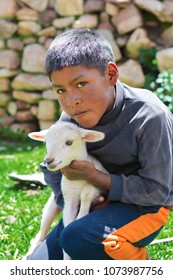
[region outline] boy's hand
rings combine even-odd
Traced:
[[[70,180],[84,180],[98,188],[109,191],[111,184],[111,178],[110,174],[107,174],[96,169],[94,165],[90,162],[86,161],[78,161],[76,160],[71,163],[71,164],[66,167],[65,167],[60,170],[65,177]]]
[[[60,170],[63,175],[68,179],[73,181],[74,180],[84,180],[88,181],[89,179],[89,174],[90,176],[91,172],[95,172],[96,170],[93,164],[87,161],[79,161],[75,160],[69,165],[65,167]]]
[[[91,207],[91,211],[101,208],[102,208],[110,203],[104,195],[101,195],[99,196],[92,202]]]
[[[92,183],[90,179],[91,176],[90,176],[93,172],[97,172],[99,170],[96,170],[94,165],[91,163],[87,161],[73,161],[70,165],[66,167],[61,169],[62,174],[68,179],[71,180],[85,180],[90,182],[91,183]],[[105,196],[106,195],[100,195],[93,201],[91,207],[91,211],[98,209],[103,207],[109,203]],[[96,174],[99,176],[100,173]]]

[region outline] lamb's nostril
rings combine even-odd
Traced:
[[[53,164],[54,159],[55,158],[46,158],[46,162],[49,166],[52,162]]]

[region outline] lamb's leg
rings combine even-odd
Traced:
[[[55,218],[61,211],[61,210],[57,205],[55,202],[54,198],[54,194],[52,193],[45,206],[43,210],[43,212],[42,217],[40,230],[41,234],[40,240],[42,241],[47,234]]]
[[[71,260],[70,256],[63,250],[63,260]]]
[[[54,194],[52,193],[45,206],[43,210],[42,218],[41,223],[40,230],[37,234],[35,238],[31,240],[30,245],[31,243],[31,248],[30,246],[29,250],[24,258],[25,260],[26,258],[26,257],[32,254],[32,253],[35,249],[43,240],[46,236],[52,223],[57,215],[61,212],[61,210],[56,204],[54,200]]]
[[[96,196],[97,197],[99,193],[98,190],[92,187],[88,186],[84,187],[81,193],[81,198],[80,209],[76,219],[82,218],[83,217],[89,213],[91,204],[93,200],[94,200]]]
[[[73,221],[75,220],[78,212],[79,203],[79,199],[75,197],[67,197],[69,198],[65,198],[65,202],[63,212],[63,219],[64,227],[65,227]]]
[[[73,197],[66,197],[65,199],[65,203],[63,211],[63,222],[65,227],[73,221],[75,220],[77,215],[79,203],[79,198]],[[69,255],[63,250],[63,260],[69,260],[71,259]]]

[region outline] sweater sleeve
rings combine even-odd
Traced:
[[[115,201],[119,201],[130,204],[136,204],[144,206],[163,205],[167,205],[167,201],[172,190],[172,128],[171,123],[164,112],[144,122],[141,127],[139,127],[136,139],[138,147],[138,152],[137,156],[140,164],[140,167],[137,174],[133,175],[115,174],[111,174],[111,186],[109,194],[109,200]]]
[[[60,171],[53,172],[47,169],[47,168],[43,161],[40,165],[40,168],[44,175],[45,182],[51,187],[54,194],[54,198],[57,205],[62,209],[64,204],[63,198],[61,190],[61,179],[62,175]]]

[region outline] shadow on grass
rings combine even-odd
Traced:
[[[20,190],[25,190],[23,191],[30,190],[45,190],[43,189],[47,186],[38,185],[40,184],[29,183],[27,182],[22,184],[17,182],[14,182],[13,186],[11,186],[11,190],[17,191]]]

